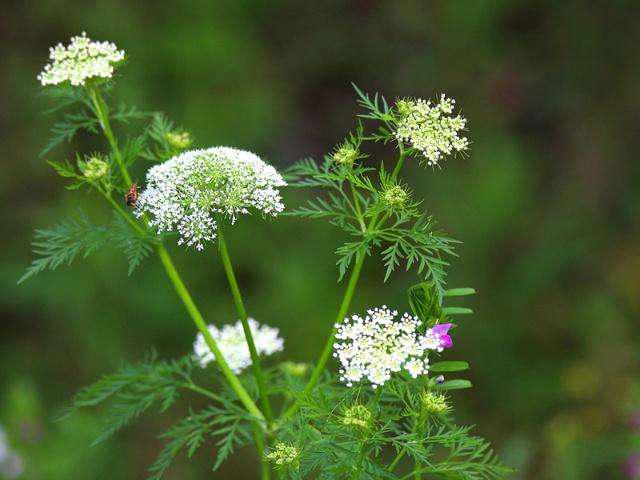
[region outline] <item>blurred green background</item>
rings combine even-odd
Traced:
[[[350,82],[388,96],[432,96],[442,91],[456,98],[469,120],[472,149],[469,159],[450,161],[439,172],[410,165],[405,175],[447,232],[464,241],[450,270],[450,286],[475,286],[479,293],[470,303],[477,315],[464,319],[449,357],[469,359],[474,389],[454,394],[460,420],[475,423],[522,479],[591,479],[634,478],[634,409],[640,409],[638,314],[640,310],[640,243],[639,82],[640,4],[635,1],[388,1],[268,2],[191,0],[180,2],[107,0],[4,2],[0,28],[2,62],[0,132],[3,209],[1,318],[0,420],[12,448],[23,458],[25,479],[141,479],[162,444],[156,437],[189,402],[162,417],[151,416],[100,447],[88,448],[101,423],[91,411],[59,424],[51,421],[76,389],[127,361],[137,361],[153,346],[167,359],[190,350],[195,330],[154,257],[128,279],[125,259],[108,248],[69,267],[45,273],[18,287],[16,281],[30,260],[32,229],[51,225],[82,207],[97,221],[108,221],[109,213],[95,196],[64,191],[59,179],[38,155],[56,118],[40,114],[47,106],[35,78],[47,59],[48,47],[84,30],[94,39],[113,41],[130,55],[113,96],[148,110],[162,110],[193,134],[198,146],[231,145],[256,151],[281,168],[302,157],[326,154],[353,127],[356,108]],[[289,219],[267,222],[241,220],[228,236],[251,315],[282,329],[288,357],[310,362],[320,350],[342,295],[332,253],[343,237],[327,224]],[[208,319],[219,324],[235,318],[220,262],[213,249],[201,255],[174,249],[177,263]],[[383,286],[380,266],[369,260],[352,309],[385,303],[406,309],[405,290],[415,278],[399,273]],[[214,475],[209,472],[213,447],[207,447],[190,463],[178,461],[167,479],[253,478],[254,465],[241,456]],[[105,146],[96,138],[80,137],[74,146],[85,151]],[[70,145],[54,151],[48,158],[63,159],[74,151]],[[302,199],[289,193],[285,200],[294,204]]]

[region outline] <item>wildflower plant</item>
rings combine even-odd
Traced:
[[[33,248],[36,257],[19,282],[110,246],[123,251],[130,275],[149,257],[157,255],[196,329],[193,351],[176,360],[163,361],[155,353],[104,377],[77,393],[63,417],[100,405],[105,408],[105,427],[94,443],[101,443],[153,408],[160,414],[178,406],[178,398],[196,396],[206,401],[204,408],[184,411],[184,416],[159,437],[166,443],[149,469],[149,479],[161,479],[182,451],[189,456],[210,441],[217,452],[211,468],[216,469],[240,446],[254,445],[260,464],[260,478],[335,479],[503,478],[511,471],[499,462],[487,442],[454,422],[451,391],[469,388],[471,383],[458,375],[470,367],[465,361],[439,359],[454,349],[458,316],[472,313],[469,308],[448,305],[450,300],[476,293],[471,288],[447,288],[445,270],[458,242],[441,231],[400,174],[410,160],[440,166],[447,156],[466,151],[465,119],[454,111],[454,101],[444,96],[437,102],[405,98],[390,106],[380,94],[371,97],[355,87],[361,109],[355,129],[319,162],[308,158],[296,163],[283,175],[256,154],[236,148],[216,146],[192,149],[194,138],[160,113],[149,113],[124,105],[114,108],[108,101],[114,93],[113,75],[126,56],[113,43],[92,41],[84,34],[52,49],[50,61],[38,78],[56,104],[52,110],[63,117],[52,129],[52,138],[43,151],[54,171],[67,181],[67,189],[92,191],[113,214],[113,221],[99,226],[81,212],[51,228],[36,230]],[[281,214],[298,217],[301,228],[308,219],[324,220],[343,231],[347,241],[336,248],[338,279],[347,277],[345,291],[333,322],[327,319],[328,336],[320,356],[311,364],[281,360],[284,343],[278,329],[249,318],[223,233],[239,221],[256,221],[257,217],[275,218]],[[216,245],[239,321],[207,323],[164,244],[168,241],[184,246],[185,254],[207,256]],[[399,267],[415,273],[418,282],[408,289],[406,313],[385,306],[369,309],[363,316],[350,308],[366,259],[380,259],[386,283]],[[105,150],[78,154],[71,160],[50,159],[55,148],[81,131],[104,137]],[[283,187],[314,189],[318,194],[304,205],[286,209],[280,192]],[[381,142],[398,155],[394,163],[382,162],[369,153],[371,142]],[[117,137],[114,127],[129,133]],[[131,178],[145,179],[137,186]],[[338,365],[328,364],[333,355]]]

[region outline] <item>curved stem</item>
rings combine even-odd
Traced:
[[[252,362],[253,371],[258,387],[265,418],[270,423],[273,419],[272,411],[269,401],[265,382],[260,360],[255,344],[249,323],[246,311],[230,258],[227,245],[222,230],[218,228],[218,242],[220,254],[236,308],[242,324],[246,341],[248,346]]]
[[[259,420],[264,420],[264,417],[240,382],[238,378],[229,367],[220,350],[216,342],[209,331],[203,318],[177,271],[165,247],[161,244],[157,246],[157,251],[169,278],[195,324],[204,337],[206,343],[214,354],[217,363],[220,369],[234,391],[249,413],[253,415]]]
[[[124,180],[127,185],[131,185],[131,178],[123,159],[109,121],[108,110],[107,106],[98,88],[94,86],[92,86],[87,88],[94,107],[95,112],[105,136],[109,143]]]

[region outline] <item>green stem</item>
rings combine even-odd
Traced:
[[[147,233],[134,218],[115,201],[110,194],[100,191],[105,198],[113,207],[132,227],[138,234],[143,235]]]
[[[353,269],[339,310],[334,324],[343,320],[350,306],[366,255],[367,254],[363,252],[358,255]],[[333,327],[324,347],[319,359],[305,388],[302,397],[310,393],[317,383],[331,355],[335,337],[336,329]],[[404,160],[408,153],[401,148],[401,152],[396,165],[392,173],[392,178],[395,179],[399,173],[404,163]],[[283,420],[294,414],[300,408],[300,402],[298,399],[294,404],[285,411],[282,417]],[[375,227],[380,227],[376,223],[379,215],[375,214],[371,219],[365,232],[366,233],[370,231]]]
[[[335,320],[334,325],[344,319],[350,306],[366,255],[363,251],[358,255],[347,286],[342,302]],[[331,355],[336,331],[335,327],[333,327],[324,347],[317,364],[313,371],[309,381],[304,389],[302,397],[308,394],[312,391],[322,374],[324,368]],[[287,418],[297,411],[300,406],[300,402],[296,401],[289,409],[285,411],[283,418]]]
[[[403,447],[393,460],[387,467],[387,471],[392,472],[395,468],[399,461],[403,458],[406,453],[406,448]]]
[[[157,246],[157,252],[169,278],[195,324],[204,337],[205,341],[213,353],[220,369],[234,391],[249,413],[253,415],[259,420],[264,420],[264,417],[240,382],[238,378],[231,370],[223,356],[217,344],[209,331],[203,318],[175,267],[165,247],[161,244]]]
[[[248,346],[252,362],[253,371],[258,387],[265,418],[270,423],[273,419],[272,411],[269,401],[264,377],[259,356],[255,344],[248,320],[248,317],[230,258],[227,245],[222,230],[218,228],[218,242],[220,254],[224,268],[238,314],[242,324],[246,341]]]
[[[268,461],[265,457],[264,452],[265,448],[264,441],[264,435],[257,424],[254,424],[253,431],[253,436],[256,446],[257,451],[260,459],[261,467],[261,480],[269,480],[271,477],[271,473]]]
[[[102,97],[99,90],[96,86],[89,86],[88,91],[91,99],[94,106],[95,112],[105,136],[109,143],[124,180],[127,185],[131,185],[131,178],[123,159],[109,121],[108,110],[107,106]]]

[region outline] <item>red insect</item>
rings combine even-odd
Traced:
[[[134,207],[138,199],[138,191],[137,184],[133,183],[130,188],[128,192],[125,195],[125,202],[128,207]]]

